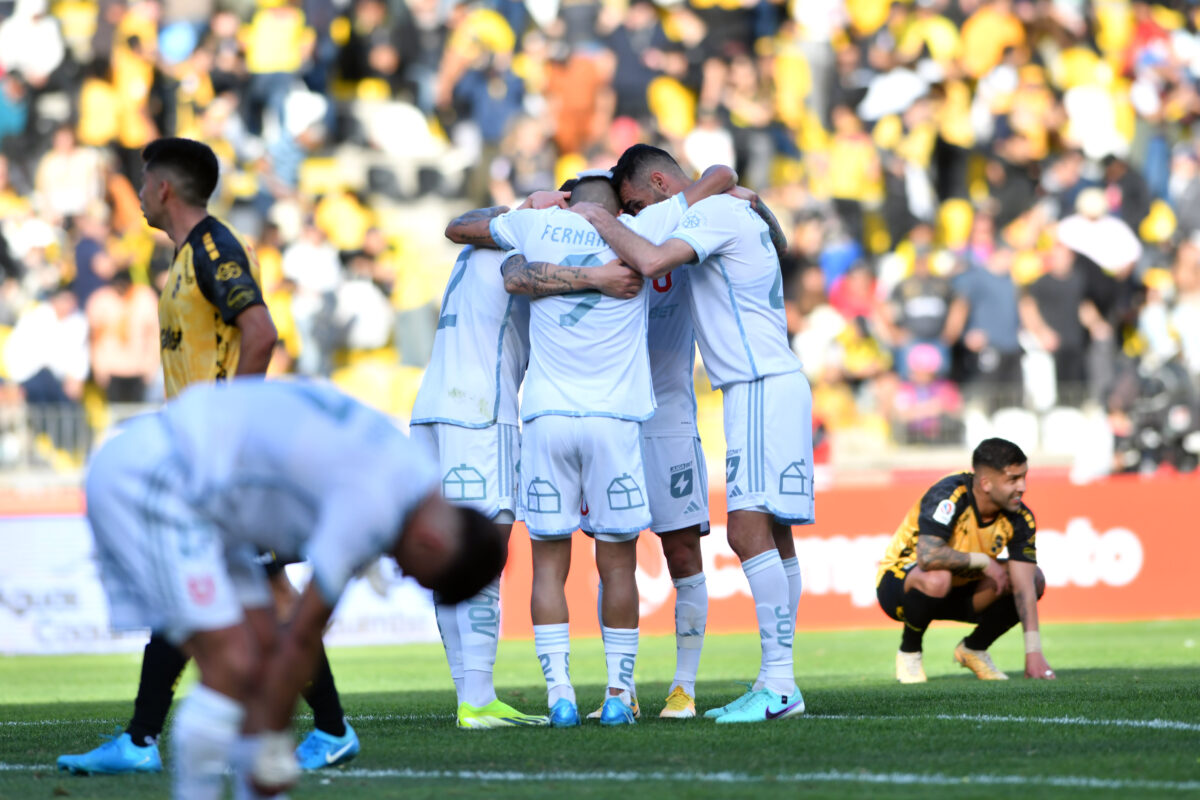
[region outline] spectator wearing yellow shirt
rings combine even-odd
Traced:
[[[304,13],[295,0],[259,0],[259,7],[248,25],[243,28],[240,35],[245,51],[246,68],[249,78],[244,98],[243,113],[246,127],[255,136],[263,133],[264,113],[269,111],[282,126],[286,96],[297,80],[304,65],[311,57],[315,41],[315,33],[307,24]]]
[[[962,66],[967,75],[977,79],[985,75],[1000,63],[1007,48],[1023,46],[1026,40],[1025,30],[1020,21],[1013,12],[1011,0],[990,0],[977,9],[965,22],[962,29]]]
[[[872,139],[864,132],[861,121],[847,105],[834,106],[832,114],[834,133],[829,154],[829,182],[835,208],[847,230],[856,241],[862,241],[864,222],[862,203],[875,195],[882,176],[880,160]]]

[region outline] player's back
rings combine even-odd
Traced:
[[[745,201],[729,195],[717,195],[696,203],[687,211],[673,237],[686,242],[696,251],[700,263],[691,269],[689,296],[696,327],[696,335],[709,377],[715,389],[736,382],[752,381],[765,376],[799,371],[802,366],[788,345],[779,261],[766,224]]]
[[[634,299],[622,300],[590,292],[539,298],[530,303],[530,360],[524,388],[522,420],[548,414],[575,416],[603,416],[642,421],[653,415],[654,404],[647,345],[647,291],[645,287]],[[503,241],[521,251],[527,260],[590,268],[600,266],[617,257],[586,219],[563,209],[513,211],[493,222],[493,239],[497,236],[497,222],[518,215],[515,224],[501,225]]]
[[[162,412],[173,446],[186,470],[186,486],[181,489],[193,505],[220,527],[229,542],[248,541],[291,558],[303,557],[310,541],[328,517],[357,520],[353,530],[342,531],[347,549],[366,543],[350,541],[357,536],[395,536],[404,515],[437,481],[436,469],[386,417],[326,385],[300,381],[237,380],[224,385],[200,385],[186,391]]]
[[[459,255],[445,290],[432,355],[415,402],[412,417],[413,424],[443,422],[469,427],[485,427],[495,423],[516,424],[518,419],[517,395],[529,356],[528,318],[529,304],[526,298],[507,294],[501,272],[504,254],[497,250],[467,247]]]

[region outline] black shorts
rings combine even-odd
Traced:
[[[263,567],[268,578],[272,578],[284,572],[284,569],[288,562],[278,557],[274,551],[260,551],[257,560]]]
[[[939,620],[950,620],[977,624],[980,615],[974,610],[973,598],[976,588],[976,581],[952,588],[947,596],[938,602],[932,618]],[[877,587],[877,598],[881,608],[889,617],[897,621],[903,621],[904,579],[889,571],[884,574]]]

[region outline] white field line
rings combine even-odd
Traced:
[[[1146,791],[1150,790],[1190,792],[1200,790],[1200,781],[1163,781],[1118,779],[1087,776],[1043,776],[980,774],[958,776],[945,774],[844,772],[834,771],[764,775],[731,772],[553,771],[535,772],[505,771],[383,769],[338,769],[314,776],[323,785],[342,779],[449,780],[489,783],[551,782],[592,783],[605,781],[627,783],[647,781],[723,784],[808,783],[851,783],[880,785],[953,786],[1026,786],[1124,791]],[[11,764],[0,762],[0,772],[41,771],[53,770],[49,765]]]
[[[1200,732],[1200,723],[1158,719],[1141,720],[1137,719],[1099,719],[1080,717],[1038,717],[997,715],[945,714],[923,715],[867,715],[807,714],[800,718],[814,721],[831,720],[891,721],[932,720],[986,723],[1128,728]],[[453,714],[374,714],[348,715],[348,719],[354,722],[412,722],[447,721],[455,718]],[[88,724],[103,725],[120,724],[118,719],[47,719],[23,721],[0,721],[0,727],[31,727]]]

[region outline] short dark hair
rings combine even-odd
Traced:
[[[189,205],[205,207],[215,190],[219,179],[219,165],[216,155],[210,147],[198,141],[176,137],[156,139],[144,148],[142,155],[145,172],[156,169],[170,171],[175,190],[183,201]]]
[[[564,192],[571,192],[579,182],[577,178],[570,178],[563,182],[557,191]]]
[[[441,603],[454,604],[464,601],[476,595],[500,574],[507,560],[507,544],[498,527],[487,517],[475,510],[458,506],[461,536],[459,552],[441,575],[433,581],[432,589]]]
[[[1000,438],[990,438],[982,441],[975,449],[972,456],[972,466],[976,471],[981,467],[986,467],[1002,472],[1009,466],[1027,464],[1027,457],[1020,447],[1010,441]]]
[[[665,150],[651,145],[640,143],[630,147],[622,154],[613,170],[613,185],[619,190],[626,181],[637,181],[646,177],[652,170],[669,171],[674,170],[680,175],[685,175],[677,161]]]
[[[588,176],[579,179],[571,191],[571,196],[569,202],[571,206],[581,202],[593,202],[607,207],[611,210],[620,208],[620,204],[616,188],[612,181],[606,177],[598,176]]]

